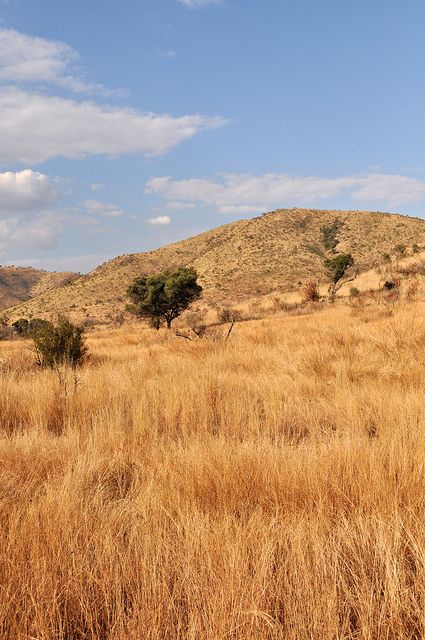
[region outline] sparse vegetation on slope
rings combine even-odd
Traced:
[[[63,380],[52,370],[38,370],[25,340],[0,343],[0,636],[6,640],[41,638],[48,640],[218,640],[312,640],[408,640],[424,638],[425,562],[425,404],[425,362],[419,355],[425,350],[425,303],[391,303],[360,295],[351,307],[337,305],[310,316],[237,324],[229,341],[181,340],[147,329],[104,330],[87,336],[91,356],[79,373],[79,384],[63,390]]]
[[[77,275],[70,272],[48,272],[30,268],[1,266],[0,269],[0,310],[10,307],[32,298],[38,296],[75,279]]]
[[[409,247],[425,245],[425,220],[375,212],[349,211],[325,211],[300,209],[274,211],[259,217],[226,225],[195,237],[147,253],[122,256],[101,266],[91,273],[78,279],[70,285],[50,292],[10,311],[12,318],[42,316],[48,319],[59,313],[78,321],[109,321],[112,308],[118,313],[125,308],[127,287],[142,273],[149,275],[165,270],[173,270],[183,266],[195,267],[204,290],[204,303],[231,306],[277,292],[299,292],[308,281],[317,280],[319,285],[325,286],[328,281],[324,263],[325,253],[351,253],[359,270],[363,272],[382,263],[384,254],[400,260],[398,245],[403,245],[408,256],[412,253]]]

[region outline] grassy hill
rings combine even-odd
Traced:
[[[48,272],[28,267],[5,266],[0,268],[0,309],[5,309],[37,296],[41,295],[52,289],[56,288],[77,278],[77,274],[69,272]]]
[[[127,287],[137,275],[185,265],[193,265],[197,270],[204,289],[204,299],[209,303],[236,304],[275,292],[295,292],[310,278],[326,283],[326,274],[323,265],[323,257],[332,253],[351,251],[360,270],[367,272],[379,265],[386,253],[395,256],[404,250],[407,255],[425,247],[425,220],[387,213],[360,211],[334,211],[303,209],[275,210],[252,219],[239,221],[222,226],[192,238],[149,252],[120,256],[100,266],[89,274],[79,277],[70,284],[43,293],[10,311],[13,317],[33,315],[47,317],[53,313],[65,313],[77,321],[88,317],[102,321],[113,311],[125,307]]]

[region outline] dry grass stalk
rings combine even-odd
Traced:
[[[225,640],[312,640],[408,640],[424,638],[425,564],[425,358],[424,304],[399,305],[391,318],[376,316],[366,323],[339,305],[309,316],[236,324],[228,342],[176,340],[149,330],[105,330],[89,337],[91,358],[79,374],[78,391],[60,395],[60,381],[54,371],[36,371],[24,341],[0,345],[0,637],[9,640],[36,638],[46,640]]]

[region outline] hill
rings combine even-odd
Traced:
[[[41,295],[50,290],[58,287],[74,280],[79,275],[69,272],[48,272],[28,267],[4,266],[0,268],[0,309],[3,310],[37,296]]]
[[[150,252],[120,256],[100,266],[89,274],[79,277],[66,286],[47,291],[9,311],[15,317],[32,315],[46,317],[54,313],[65,313],[77,321],[89,317],[96,320],[105,320],[113,312],[125,307],[127,287],[137,275],[191,264],[197,269],[204,292],[205,302],[216,304],[235,304],[275,292],[296,292],[307,280],[314,279],[323,284],[327,281],[322,258],[332,253],[351,251],[358,267],[363,271],[370,271],[382,262],[384,254],[396,256],[404,253],[408,255],[425,247],[425,221],[417,218],[379,212],[299,209],[273,211],[255,218],[235,222]]]

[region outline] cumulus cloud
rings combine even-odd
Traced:
[[[0,29],[0,80],[16,82],[56,82],[63,77],[68,67],[78,59],[78,54],[70,47],[64,43],[26,35],[11,29]]]
[[[167,202],[197,202],[215,208],[220,212],[237,214],[252,213],[280,206],[304,205],[309,206],[319,202],[340,196],[348,196],[354,200],[364,202],[381,202],[390,207],[396,207],[402,204],[418,202],[425,197],[425,181],[405,176],[373,173],[365,176],[350,176],[338,178],[296,177],[284,174],[270,174],[257,176],[242,174],[224,174],[211,179],[198,179],[174,180],[169,177],[155,177],[148,181],[145,189],[146,193],[162,195]]]
[[[155,155],[164,154],[183,141],[204,130],[221,126],[225,121],[219,117],[208,117],[201,115],[189,115],[174,117],[168,114],[146,113],[124,108],[112,108],[101,106],[89,101],[81,102],[61,98],[30,93],[16,89],[6,89],[0,92],[0,163],[39,163],[58,156],[73,158],[99,154],[113,156],[132,153]]]
[[[402,204],[418,202],[425,196],[425,181],[401,175],[390,175],[374,173],[359,180],[356,188],[352,194],[353,199],[365,202],[370,201],[382,201],[387,202],[392,208]]]
[[[0,254],[13,249],[28,249],[32,248],[44,250],[52,249],[56,247],[58,237],[63,228],[63,221],[61,217],[52,213],[37,214],[34,218],[15,216],[0,220]]]
[[[41,173],[27,169],[22,171],[0,173],[0,255],[18,248],[35,248],[45,250],[55,248],[58,237],[64,227],[67,218],[66,213],[49,209],[59,200],[61,194],[57,180]]]
[[[86,82],[82,75],[81,68],[76,66],[80,61],[80,55],[71,47],[63,42],[27,35],[12,29],[0,29],[0,81],[4,83],[25,84],[53,84],[76,92],[99,93],[109,95],[115,92],[100,85]]]
[[[79,158],[90,155],[118,156],[124,154],[162,155],[184,141],[205,130],[224,125],[224,119],[217,117],[209,117],[199,114],[174,117],[169,114],[159,114],[123,107],[113,107],[93,101],[79,100],[51,95],[53,90],[59,87],[72,92],[108,95],[112,92],[99,85],[86,82],[79,66],[80,56],[74,49],[62,42],[26,35],[12,29],[0,29],[0,83],[3,87],[0,91],[0,163],[7,164],[23,163],[28,164],[44,162],[55,157]],[[171,50],[158,50],[154,53],[171,59],[176,53]]]
[[[40,210],[55,203],[58,199],[60,194],[57,181],[41,173],[27,169],[22,171],[0,173],[0,211],[13,212],[20,212]]]
[[[171,223],[171,217],[169,216],[163,215],[161,216],[153,217],[145,221],[149,224],[156,226],[160,226],[167,225]]]
[[[86,200],[83,204],[87,213],[94,215],[99,215],[105,217],[113,218],[118,217],[125,215],[125,212],[115,205],[109,203],[105,203],[92,199],[90,200]]]

